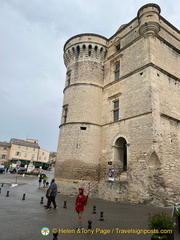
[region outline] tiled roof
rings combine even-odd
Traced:
[[[12,145],[10,143],[6,142],[0,142],[0,146],[6,147],[10,147]]]
[[[21,146],[25,146],[29,147],[36,148],[40,149],[40,147],[38,143],[34,142],[34,143],[27,141],[19,139],[12,138],[10,141],[11,144],[20,145]]]

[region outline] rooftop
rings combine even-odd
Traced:
[[[34,142],[32,142],[25,140],[27,141],[24,140],[12,138],[10,141],[10,144],[20,145],[21,146],[25,146],[29,147],[36,148],[40,149],[40,147],[38,143],[37,144],[37,140],[34,140]]]

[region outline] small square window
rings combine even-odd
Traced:
[[[21,156],[21,153],[20,152],[16,152],[16,156]]]
[[[80,127],[81,130],[86,130],[88,128],[86,127]]]
[[[6,155],[4,154],[2,154],[2,159],[6,159]]]

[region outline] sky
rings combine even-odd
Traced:
[[[59,129],[63,99],[63,90],[65,83],[66,70],[63,60],[63,46],[68,39],[75,35],[83,33],[94,33],[109,38],[114,34],[121,25],[129,22],[136,17],[139,8],[148,3],[155,3],[159,5],[161,9],[161,15],[174,26],[179,29],[180,25],[180,0],[156,0],[152,1],[142,0],[41,0],[0,0],[0,105],[0,141],[5,141],[9,142],[11,138],[26,140],[27,138],[39,140],[40,147],[48,151],[57,151],[57,147],[59,134]]]

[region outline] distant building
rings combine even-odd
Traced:
[[[41,163],[39,162],[44,163],[45,163],[49,162],[49,158],[50,152],[49,152],[45,150],[40,148],[39,150],[38,161],[37,163]]]
[[[24,140],[12,138],[9,143],[5,142],[0,142],[0,158],[1,164],[5,162],[8,162],[12,164],[16,164],[17,160],[21,160],[21,167],[27,167],[27,164],[28,166],[30,162],[34,162],[33,163],[36,168],[42,167],[43,168],[48,168],[49,166],[48,161],[49,163],[49,152],[43,149],[41,149],[38,143],[38,140],[30,139]]]
[[[51,152],[49,156],[49,159],[50,163],[55,164],[56,162],[56,160],[57,152]]]
[[[4,162],[8,161],[9,157],[10,147],[11,146],[10,143],[6,142],[0,142],[0,164],[4,164]]]
[[[139,9],[137,16],[128,23],[121,26],[109,39],[98,34],[84,33],[72,37],[64,44],[64,62],[67,68],[61,119],[55,175],[56,180],[62,193],[72,193],[81,183],[87,190],[93,180],[97,180],[95,185],[99,197],[110,200],[118,201],[169,205],[180,201],[180,104],[180,34],[179,30],[160,15],[161,9],[157,4],[147,4]],[[108,182],[108,171],[110,167],[114,174],[114,182]]]

